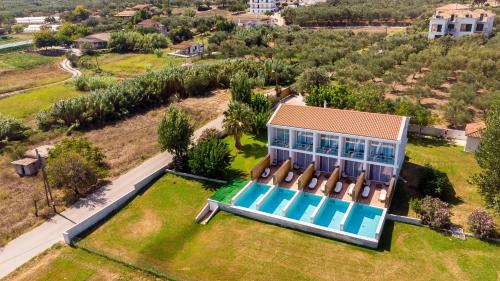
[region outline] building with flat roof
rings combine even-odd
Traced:
[[[249,3],[250,9],[250,13],[253,14],[264,14],[267,12],[273,12],[273,13],[278,11],[277,4],[276,6],[277,1],[275,0],[249,0],[248,5]]]
[[[91,44],[93,49],[102,49],[107,47],[111,37],[111,33],[96,33],[98,34],[87,35],[89,36],[82,37],[74,41],[76,46],[79,48],[82,48],[82,44],[87,43]]]
[[[466,35],[479,34],[489,35],[493,31],[494,20],[496,15],[492,11],[488,11],[481,9],[472,10],[466,5],[459,4],[453,3],[455,4],[448,4],[437,8],[434,14],[429,20],[429,27],[428,38],[431,39],[438,38],[447,35],[458,37]]]

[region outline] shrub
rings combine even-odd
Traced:
[[[453,188],[446,174],[436,169],[429,164],[425,164],[420,173],[419,184],[419,188],[423,195],[428,195],[443,198],[446,196],[451,194]]]
[[[219,177],[224,174],[231,163],[233,157],[227,143],[219,139],[212,139],[197,144],[190,149],[188,155],[188,164],[191,172],[200,175],[210,177]]]
[[[217,139],[221,136],[221,132],[218,130],[214,128],[207,128],[202,132],[197,141],[198,144],[203,143],[201,142],[209,141],[213,139]]]
[[[19,120],[11,116],[0,115],[0,142],[20,140],[26,138],[29,134],[29,128],[25,127]]]
[[[354,97],[352,93],[344,86],[340,85],[334,86],[328,86],[312,87],[309,94],[305,97],[305,103],[310,106],[317,106],[322,107],[326,101],[326,103],[329,106],[342,109],[354,108]]]
[[[272,108],[274,104],[273,100],[269,97],[262,93],[256,93],[251,96],[251,99],[249,105],[253,113],[252,120],[250,125],[250,129],[254,134],[258,134],[266,130],[267,126],[267,122],[272,114]]]
[[[409,201],[409,207],[417,214],[421,212],[421,200],[417,198],[411,198]]]
[[[109,48],[116,52],[122,53],[127,52],[139,52],[152,53],[155,49],[159,49],[163,48],[168,47],[169,43],[168,39],[164,35],[156,33],[142,35],[140,32],[134,31],[120,31],[118,32],[112,33],[109,44]]]
[[[468,218],[468,224],[470,228],[474,234],[481,238],[488,238],[494,236],[496,229],[495,223],[493,218],[487,211],[479,209],[474,209]]]
[[[156,49],[155,48],[154,53],[156,56],[156,57],[160,58],[163,57],[164,53],[164,51],[160,49]]]
[[[84,91],[92,91],[94,90],[107,88],[113,84],[115,82],[109,77],[95,76],[91,76],[83,75],[75,79],[75,86],[77,90]]]
[[[239,71],[241,72],[237,72],[231,79],[230,82],[231,94],[232,100],[245,103],[247,104],[250,102],[251,96],[252,86],[250,83],[249,78],[247,73],[243,71]]]
[[[412,206],[416,208],[417,213],[421,219],[423,224],[428,225],[434,228],[438,228],[447,227],[450,223],[450,218],[452,214],[447,203],[440,200],[440,199],[427,196],[418,202],[419,203],[414,202]]]

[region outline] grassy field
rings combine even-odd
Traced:
[[[12,96],[0,99],[0,114],[9,115],[22,119],[32,119],[35,114],[40,110],[49,108],[54,103],[62,99],[78,96],[85,93],[76,90],[71,82],[67,82],[59,84],[31,90]]]
[[[152,276],[143,272],[129,268],[123,265],[89,253],[83,250],[63,246],[58,244],[38,257],[28,263],[12,274],[5,278],[5,280],[24,280],[28,281],[37,280],[155,280]]]
[[[33,38],[32,34],[20,33],[22,34],[10,34],[7,36],[0,39],[0,44],[9,43],[11,43],[21,41],[29,40]]]
[[[151,267],[162,272],[195,280],[367,280],[453,280],[496,280],[500,271],[496,266],[500,261],[500,249],[498,245],[489,244],[475,239],[457,240],[426,228],[388,222],[385,227],[380,250],[371,250],[263,223],[221,212],[206,226],[195,224],[193,218],[202,207],[213,186],[171,175],[167,175],[154,184],[149,190],[137,198],[124,209],[84,239],[80,244],[85,246],[145,267]]]
[[[407,159],[401,175],[409,183],[399,185],[400,194],[393,201],[398,213],[405,215],[409,214],[413,215],[406,204],[408,200],[401,199],[405,197],[418,196],[417,190],[419,170],[422,166],[428,163],[442,172],[446,173],[454,190],[454,195],[448,201],[451,205],[453,213],[452,222],[465,226],[467,217],[473,209],[483,207],[484,205],[476,187],[468,183],[469,177],[480,170],[475,160],[473,153],[467,153],[463,151],[463,147],[450,145],[442,141],[436,140],[417,138],[412,138],[407,146]],[[497,224],[500,220],[497,215]]]
[[[58,63],[62,61],[62,57],[55,57],[43,56],[38,54],[22,52],[11,52],[13,53],[0,54],[0,74],[1,78],[0,89],[0,94],[13,91],[26,89],[61,81],[69,78],[72,74],[65,72],[58,67]]]
[[[125,54],[121,54],[111,53],[103,55],[98,58],[99,65],[102,70],[108,72],[113,75],[124,78],[128,78],[134,76],[145,73],[148,69],[157,70],[169,65],[180,65],[185,61],[184,59],[167,55],[167,50],[161,58],[153,54],[137,54],[133,53]]]
[[[261,158],[267,155],[267,149],[266,145],[267,141],[267,136],[256,137],[248,135],[244,135],[241,140],[242,146],[242,150],[237,150],[234,145],[234,138],[231,136],[226,137],[225,140],[226,142],[232,150],[232,153],[235,158],[230,167],[231,171],[233,177],[249,178],[250,176],[249,172],[258,162]]]

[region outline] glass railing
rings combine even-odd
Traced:
[[[305,151],[309,151],[312,152],[313,150],[313,145],[308,143],[296,143],[293,145],[293,149],[301,150]]]
[[[394,158],[393,156],[389,156],[377,154],[373,155],[369,155],[368,157],[368,161],[371,161],[381,163],[390,164],[394,164]]]
[[[289,143],[286,141],[284,141],[280,139],[274,139],[271,144],[273,146],[288,148],[289,147]]]
[[[318,147],[316,150],[317,153],[333,155],[338,155],[338,147]]]
[[[357,159],[364,159],[364,152],[362,151],[343,151],[342,154],[343,157],[347,157]]]

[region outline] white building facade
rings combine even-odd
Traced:
[[[409,118],[400,116],[325,108],[291,105],[280,105],[268,123],[268,150],[273,164],[279,165],[290,158],[295,169],[305,169],[309,164],[314,163],[316,171],[330,173],[338,166],[344,177],[357,177],[364,171],[368,180],[388,183],[392,177],[398,177],[404,160],[407,137]]]
[[[448,4],[437,9],[433,16],[429,19],[429,27],[428,38],[431,39],[438,38],[446,35],[450,35],[454,37],[458,37],[475,34],[481,34],[488,35],[492,32],[494,23],[495,15],[493,12],[481,9],[473,10],[474,11],[469,10],[468,6],[457,4]]]
[[[267,12],[277,12],[278,10],[276,3],[277,3],[276,0],[249,0],[250,12],[252,14],[264,14]]]

